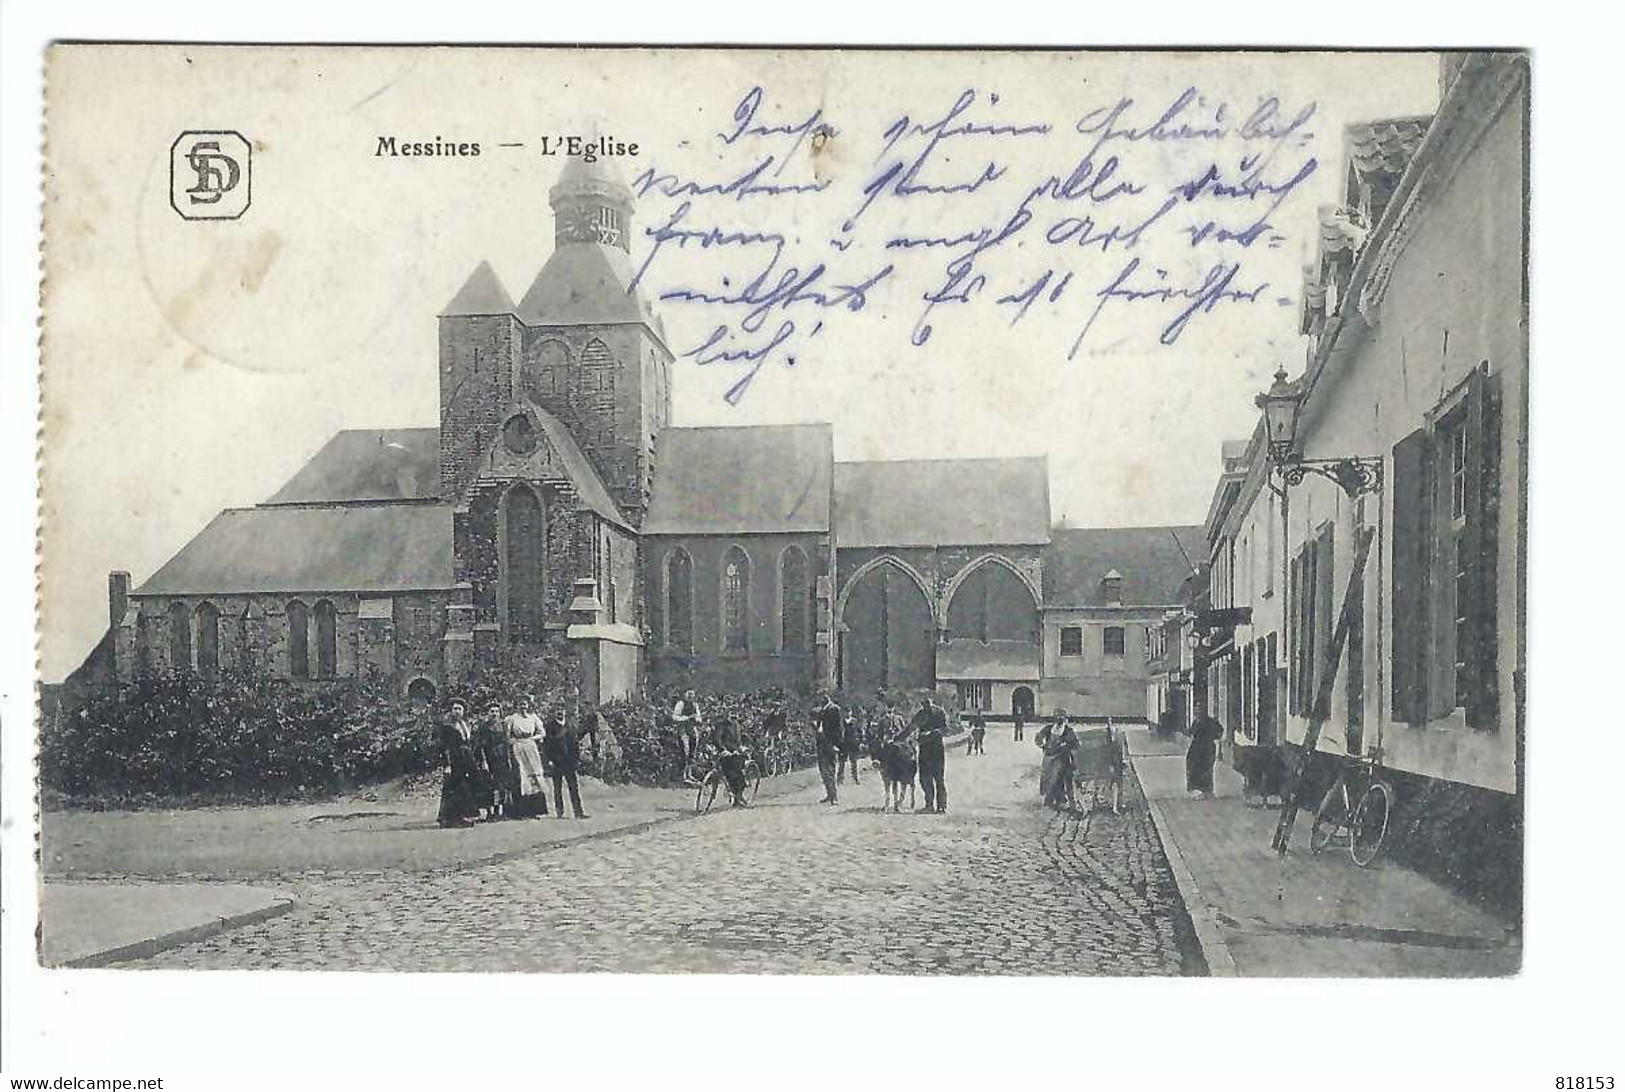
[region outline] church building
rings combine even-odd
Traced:
[[[832,424],[684,428],[671,424],[673,355],[658,314],[632,283],[633,194],[608,164],[570,160],[550,192],[555,249],[517,303],[483,261],[439,313],[439,427],[341,431],[264,503],[226,510],[138,587],[121,571],[109,576],[109,630],[68,685],[118,687],[145,673],[259,671],[317,686],[375,672],[427,700],[509,648],[569,641],[582,656],[584,696],[603,701],[652,685],[716,690],[942,688],[960,705],[1000,713],[1144,716],[1145,631],[1175,606],[1201,528],[1147,528],[1085,535],[1052,528],[1044,458],[835,462]]]

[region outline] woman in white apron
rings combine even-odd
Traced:
[[[519,710],[505,718],[504,727],[512,754],[514,777],[513,798],[511,812],[515,817],[532,818],[547,815],[543,764],[539,742],[545,731],[544,720],[535,712],[534,699],[524,694],[519,701]]]

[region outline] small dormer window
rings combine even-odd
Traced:
[[[1120,606],[1123,600],[1122,593],[1123,578],[1116,570],[1112,570],[1103,577],[1101,583],[1102,598],[1106,605],[1115,606]]]

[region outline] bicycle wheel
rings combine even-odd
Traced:
[[[1325,794],[1317,810],[1310,834],[1310,845],[1312,853],[1320,853],[1347,824],[1349,819],[1346,799],[1343,789],[1343,783],[1340,779]]]
[[[696,792],[695,810],[698,815],[708,812],[714,803],[719,788],[720,778],[718,772],[714,770],[701,779]]]
[[[1392,812],[1392,790],[1383,782],[1373,782],[1362,797],[1351,820],[1350,849],[1351,857],[1358,866],[1366,867],[1374,861],[1381,850]]]
[[[747,803],[754,802],[762,779],[762,769],[755,760],[748,760],[743,767],[743,772],[745,783],[744,797]]]

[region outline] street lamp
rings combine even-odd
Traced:
[[[1278,367],[1271,389],[1255,397],[1255,403],[1264,412],[1268,459],[1288,487],[1301,484],[1306,474],[1313,473],[1335,482],[1351,499],[1382,490],[1382,459],[1354,456],[1329,459],[1304,459],[1297,452],[1297,433],[1304,396],[1295,383],[1288,381],[1284,367]]]

